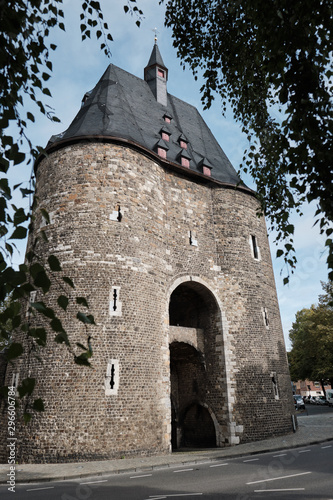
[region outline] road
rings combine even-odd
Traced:
[[[306,403],[305,408],[309,415],[325,414],[329,413],[333,413],[333,407],[330,407],[326,405],[319,405],[307,404]],[[300,412],[299,411],[298,415],[302,416],[302,413]]]
[[[307,447],[219,461],[132,473],[88,478],[73,481],[19,485],[16,486],[16,493],[14,498],[5,486],[0,486],[0,496],[2,500],[14,499],[37,500],[158,500],[164,499],[178,500],[255,500],[259,499],[298,500],[333,500],[333,477],[332,473],[333,453],[333,441]]]

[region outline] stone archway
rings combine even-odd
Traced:
[[[217,337],[221,343],[222,333],[221,311],[213,294],[203,284],[193,281],[185,281],[178,285],[171,294],[169,306],[169,333],[171,389],[172,435],[172,448],[175,449],[186,446],[197,447],[212,447],[220,443],[220,427],[227,419],[226,410],[226,382],[219,381],[219,388],[217,392],[217,378],[221,379],[221,374],[225,367],[221,365],[221,348],[217,349]]]
[[[207,408],[202,405],[197,403],[192,403],[185,411],[182,424],[183,430],[183,439],[185,447],[216,447],[216,432],[213,420]]]

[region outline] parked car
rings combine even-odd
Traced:
[[[316,404],[316,397],[314,396],[310,396],[309,401],[310,404]]]
[[[326,390],[326,395],[327,403],[329,406],[333,406],[333,390]]]
[[[305,410],[305,405],[302,397],[300,396],[302,395],[293,395],[294,401],[294,403],[295,409],[300,410]]]
[[[327,404],[327,402],[325,396],[319,396],[315,399],[317,399],[316,404],[319,405],[323,405]]]

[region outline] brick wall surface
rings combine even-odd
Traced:
[[[264,219],[256,217],[257,202],[253,196],[241,190],[229,189],[213,183],[209,185],[164,168],[158,162],[124,146],[88,142],[65,147],[52,153],[39,164],[37,174],[37,194],[41,207],[49,211],[51,224],[47,227],[38,213],[35,226],[37,233],[42,227],[48,234],[48,243],[40,243],[38,250],[42,255],[55,254],[76,286],[76,294],[87,298],[97,325],[87,327],[93,347],[92,369],[74,366],[72,356],[51,340],[42,352],[43,364],[27,356],[16,366],[7,370],[8,381],[15,369],[22,380],[29,373],[38,377],[36,395],[45,400],[45,412],[35,417],[28,426],[19,427],[18,460],[26,462],[62,461],[166,453],[170,451],[172,419],[181,426],[185,418],[192,423],[195,415],[211,416],[218,447],[290,432],[293,408],[289,375]],[[86,327],[74,319],[75,311],[70,305],[66,314],[59,312],[72,341],[86,343]],[[106,396],[105,383],[108,360],[119,360],[119,387],[116,394]],[[117,300],[121,302],[121,311],[110,315],[110,303],[113,287],[117,287]],[[251,235],[256,236],[260,259],[253,259],[250,242]],[[169,339],[169,301],[174,304],[172,332]],[[57,284],[44,300],[54,305]],[[278,400],[273,389],[272,374],[276,374]],[[175,370],[170,380],[170,357],[169,342],[172,342],[171,365]],[[188,412],[189,405],[199,405],[203,410]],[[265,307],[269,323],[267,327],[262,313]],[[121,210],[121,223],[114,215]]]

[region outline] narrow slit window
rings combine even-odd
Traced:
[[[277,376],[276,372],[271,372],[270,376],[271,378],[273,389],[274,398],[277,400],[279,399],[279,393],[278,389]]]
[[[118,204],[118,206],[117,210],[113,211],[111,215],[110,213],[110,220],[121,222],[123,216],[121,210],[120,204]]]
[[[158,67],[157,73],[159,77],[164,78],[165,78],[165,71],[159,68]]]
[[[113,286],[110,292],[109,308],[109,312],[110,316],[121,316],[122,314],[122,303],[119,298],[120,296],[120,287],[116,286]]]
[[[111,359],[108,361],[105,380],[105,395],[108,396],[112,395],[116,395],[118,394],[119,384],[119,360],[115,359]]]
[[[253,256],[255,260],[259,260],[259,249],[257,244],[257,240],[256,236],[252,235],[251,236],[251,244],[252,248]]]
[[[193,246],[197,247],[198,245],[197,239],[194,237],[196,236],[195,232],[191,231],[189,231],[189,242],[191,246]]]
[[[268,327],[269,329],[269,322],[268,313],[266,308],[263,308],[263,315],[264,323],[267,329]]]

